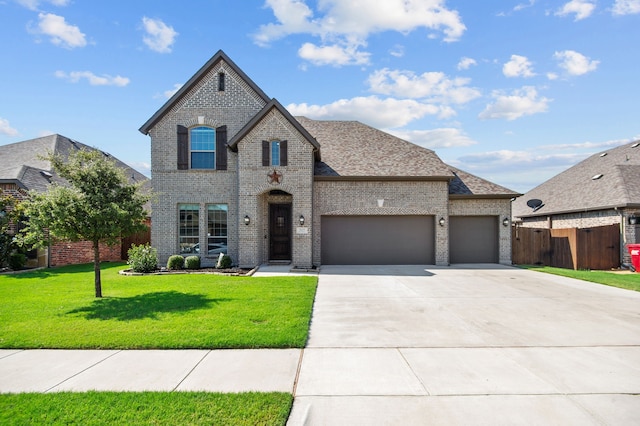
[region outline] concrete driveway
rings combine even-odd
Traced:
[[[431,425],[506,424],[621,425],[640,424],[640,293],[498,265],[460,265],[452,267],[386,266],[382,267],[322,266],[314,309],[309,342],[303,353],[289,425],[404,425],[427,424]]]

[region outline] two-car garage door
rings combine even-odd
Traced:
[[[323,264],[368,265],[412,264],[435,264],[435,216],[415,216],[323,216],[321,224],[322,243],[321,248],[321,260]],[[494,216],[449,216],[449,247],[450,263],[498,263],[499,243],[498,217]]]
[[[365,265],[418,264],[435,264],[434,216],[323,216],[321,224],[322,243],[321,248],[322,264]]]

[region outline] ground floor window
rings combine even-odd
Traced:
[[[199,204],[178,204],[179,214],[179,234],[178,238],[179,248],[181,254],[193,253],[198,251],[199,235]]]
[[[208,221],[207,238],[207,256],[217,256],[221,253],[227,254],[228,229],[227,222],[228,210],[228,206],[224,204],[214,204],[210,205],[207,205],[207,217]]]

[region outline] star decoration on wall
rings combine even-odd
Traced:
[[[282,175],[283,174],[274,169],[273,171],[268,174],[269,179],[269,183],[272,184],[274,183],[279,184],[281,183]]]

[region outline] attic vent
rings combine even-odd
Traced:
[[[593,180],[597,180],[603,177],[603,174],[598,174],[594,175],[591,179]]]
[[[640,142],[637,142],[633,144],[632,143],[631,148],[635,148],[639,146],[640,146]]]
[[[52,178],[53,175],[50,172],[42,170],[41,172],[40,170],[40,174],[44,177],[48,179]]]
[[[100,152],[106,157],[110,157],[110,154],[103,151]]]
[[[70,143],[77,149],[79,149],[78,142],[74,141],[76,140],[69,139]]]
[[[600,157],[604,157],[608,155],[608,154],[609,153],[605,152],[601,154],[600,153]]]

